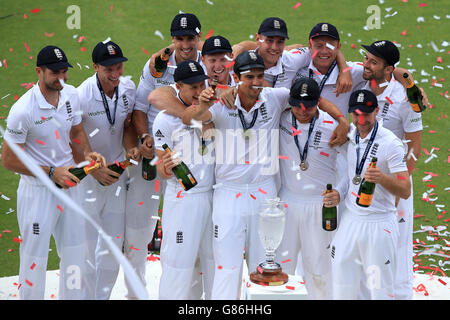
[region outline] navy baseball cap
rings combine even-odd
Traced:
[[[299,107],[302,103],[307,109],[315,106],[318,104],[320,96],[320,91],[319,87],[317,83],[314,79],[307,77],[301,77],[294,81],[294,84],[291,86],[289,100],[289,104],[294,107]]]
[[[202,49],[202,55],[208,55],[208,54],[232,52],[232,48],[231,45],[227,39],[219,35],[217,36],[213,36],[207,39],[204,43]]]
[[[98,43],[93,50],[92,55],[92,59],[95,64],[99,64],[103,66],[107,66],[126,61],[128,60],[125,56],[124,58],[121,48],[117,44],[111,41],[105,42],[107,43],[101,42]]]
[[[189,84],[197,83],[209,78],[207,75],[205,75],[203,67],[197,62],[193,60],[186,60],[177,65],[174,74],[174,81]]]
[[[245,51],[241,53],[236,57],[235,62],[233,69],[236,74],[240,74],[243,71],[249,70],[255,68],[260,68],[265,69],[264,61],[263,58],[254,51],[252,50],[248,50],[250,51]]]
[[[336,27],[334,25],[327,23],[318,23],[317,25],[313,27],[310,33],[309,38],[311,39],[318,36],[328,36],[338,40],[340,40],[339,34]]]
[[[351,93],[349,100],[349,107],[348,112],[351,113],[357,110],[367,113],[371,113],[378,107],[378,103],[377,98],[374,93],[368,90],[357,90]]]
[[[39,66],[45,66],[50,69],[54,71],[64,69],[68,67],[72,67],[67,58],[63,50],[58,47],[50,45],[45,47],[38,53],[36,65]]]
[[[281,19],[277,17],[269,17],[264,20],[261,24],[259,28],[258,33],[266,36],[279,36],[284,38],[289,39],[288,34],[286,23]]]
[[[197,36],[201,31],[201,26],[200,22],[197,17],[193,14],[189,13],[181,13],[176,15],[172,21],[170,30],[171,32],[171,36],[177,36],[190,35]]]
[[[386,40],[383,40],[374,42],[369,46],[365,45],[362,45],[366,50],[372,54],[385,60],[388,65],[394,66],[398,63],[400,58],[400,54],[398,49],[396,45],[390,41]]]

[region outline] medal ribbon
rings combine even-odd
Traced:
[[[322,79],[321,83],[319,85],[320,93],[321,93],[326,82],[331,74],[331,73],[335,67],[337,63],[336,64],[336,60],[335,60],[330,67],[327,72]],[[311,69],[309,69],[309,78],[313,78],[313,70]]]
[[[307,140],[304,147],[302,152],[299,145],[298,137],[296,134],[294,137],[295,143],[299,152],[300,158],[302,163],[307,157],[309,143],[309,139],[313,131],[316,120],[316,116],[314,116],[311,122],[309,127]],[[292,125],[297,131],[297,126],[296,119],[293,113],[291,113],[292,115]]]
[[[374,127],[369,141],[366,147],[363,156],[360,163],[360,155],[359,151],[360,151],[359,141],[360,135],[358,129],[355,138],[355,142],[357,146],[356,150],[357,152],[356,174],[357,176],[359,175],[360,177],[365,162],[370,149],[372,145],[376,135],[378,128],[378,122],[376,122]]]
[[[254,111],[252,120],[250,124],[247,124],[245,120],[244,116],[241,110],[239,108],[238,111],[239,117],[243,128],[244,130],[245,131],[252,128],[254,125],[256,121],[258,114],[259,108],[258,108]],[[264,103],[260,106],[262,107],[264,104]]]
[[[116,95],[116,98],[114,102],[114,118],[112,119],[108,103],[103,89],[100,83],[98,76],[98,74],[96,74],[97,82],[98,89],[99,89],[101,94],[104,108],[109,122],[112,127],[115,123],[116,114],[118,99],[118,87],[115,87],[114,91],[114,95]]]

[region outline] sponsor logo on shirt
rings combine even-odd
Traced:
[[[156,83],[160,85],[165,85],[163,86],[168,85],[174,84],[173,83],[173,82],[165,80],[159,79],[158,80],[157,78]]]
[[[288,129],[284,127],[280,124],[279,128],[280,128],[282,132],[286,133],[288,135],[292,135],[292,132],[288,130]]]
[[[13,134],[20,135],[24,133],[22,131],[18,131],[11,129],[7,127],[6,130],[7,128],[8,133]]]
[[[229,112],[228,115],[233,117],[237,117],[238,115],[238,113],[236,112]]]
[[[53,116],[49,116],[51,117],[45,118],[43,117],[39,120],[34,121],[34,122],[36,125],[40,125],[46,122],[51,120],[52,118],[53,120]]]
[[[103,109],[103,111],[90,112],[89,111],[88,116],[92,116],[91,117],[105,114],[106,113]]]
[[[159,129],[158,129],[155,135],[156,138],[157,136],[158,140],[160,140],[160,139],[165,137]]]
[[[420,116],[419,118],[415,118],[410,120],[411,123],[418,122],[422,121],[421,120]]]

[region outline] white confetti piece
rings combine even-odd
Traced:
[[[82,67],[80,63],[78,61],[77,64],[79,67],[81,71],[82,69]]]
[[[129,159],[130,163],[132,163],[134,165],[138,165],[138,162],[132,159]]]
[[[8,94],[6,95],[1,98],[2,100],[9,96],[11,94]]]
[[[420,17],[422,16],[418,17],[416,21],[419,23],[421,22],[425,22],[425,21],[424,17]]]
[[[99,129],[97,128],[93,130],[89,135],[91,138],[96,135],[99,131]]]
[[[151,216],[151,219],[160,220],[160,217],[158,216]]]
[[[159,196],[157,195],[153,195],[152,194],[151,199],[159,200]]]
[[[117,198],[119,195],[121,190],[121,186],[118,186],[116,190],[115,195]]]
[[[65,84],[65,83],[63,79],[59,78],[60,79],[58,79],[60,83],[64,88]]]
[[[163,40],[164,40],[164,37],[162,33],[158,30],[157,29],[154,33],[154,35],[158,36],[159,37]]]
[[[433,18],[437,20],[440,20],[440,16],[434,15],[433,14]]]
[[[389,85],[389,83],[390,82],[386,81],[385,82],[378,85],[380,88],[383,87],[385,87]]]
[[[111,39],[109,36],[108,38],[101,42],[104,44],[109,43],[107,42],[111,41]]]
[[[426,163],[430,162],[433,158],[437,158],[437,155],[433,154],[430,154],[430,157],[425,160],[424,163]]]
[[[150,165],[154,166],[158,160],[159,160],[157,156],[155,154],[155,156],[150,163]]]
[[[213,189],[216,189],[222,186],[223,184],[224,183],[219,183],[214,185],[213,184]]]
[[[3,199],[8,201],[9,200],[11,199],[3,194],[1,194],[0,197]]]
[[[335,48],[334,46],[327,42],[326,45],[326,47],[332,50],[336,49]]]
[[[439,50],[435,43],[432,41],[431,40],[430,44],[435,52],[439,52]]]
[[[205,1],[210,5],[214,5],[214,3],[212,1],[208,0]]]
[[[80,168],[90,164],[90,161],[86,161],[88,160],[81,162],[76,165],[76,168]]]
[[[96,198],[86,198],[85,201],[90,202],[95,202],[96,200]]]

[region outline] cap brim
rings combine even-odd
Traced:
[[[326,32],[319,32],[317,33],[316,33],[310,36],[310,39],[312,39],[319,36],[328,36],[337,40],[340,41],[340,40],[339,36],[335,36]]]
[[[58,63],[43,65],[50,69],[54,71],[64,69],[70,67],[72,68],[72,65],[70,63],[66,62],[58,62]]]
[[[289,104],[294,107],[300,107],[303,103],[303,105],[305,108],[309,108],[313,107],[317,105],[319,101],[319,99],[315,100],[304,100],[296,99],[292,97],[289,97]]]
[[[207,52],[202,52],[202,55],[207,55],[219,53],[231,53],[232,51],[232,49],[218,48]]]
[[[288,39],[289,39],[288,35],[285,33],[278,31],[266,31],[268,32],[259,33],[265,36],[277,36],[282,37]]]
[[[97,62],[97,64],[104,66],[109,66],[118,63],[127,61],[129,60],[125,57],[115,57],[117,58],[112,58],[101,62]]]
[[[192,84],[204,81],[204,80],[209,79],[209,76],[205,75],[198,75],[196,76],[180,80],[179,81],[186,84]]]
[[[187,30],[181,30],[171,31],[171,36],[179,36],[190,35],[197,36],[199,33],[198,34],[196,30],[185,29]]]
[[[265,65],[259,64],[249,64],[251,65],[247,65],[237,68],[239,72],[240,72],[252,69],[266,69]]]
[[[372,106],[368,106],[364,104],[362,105],[357,105],[349,107],[348,112],[351,113],[355,111],[356,110],[358,110],[365,113],[371,113],[377,108]]]

